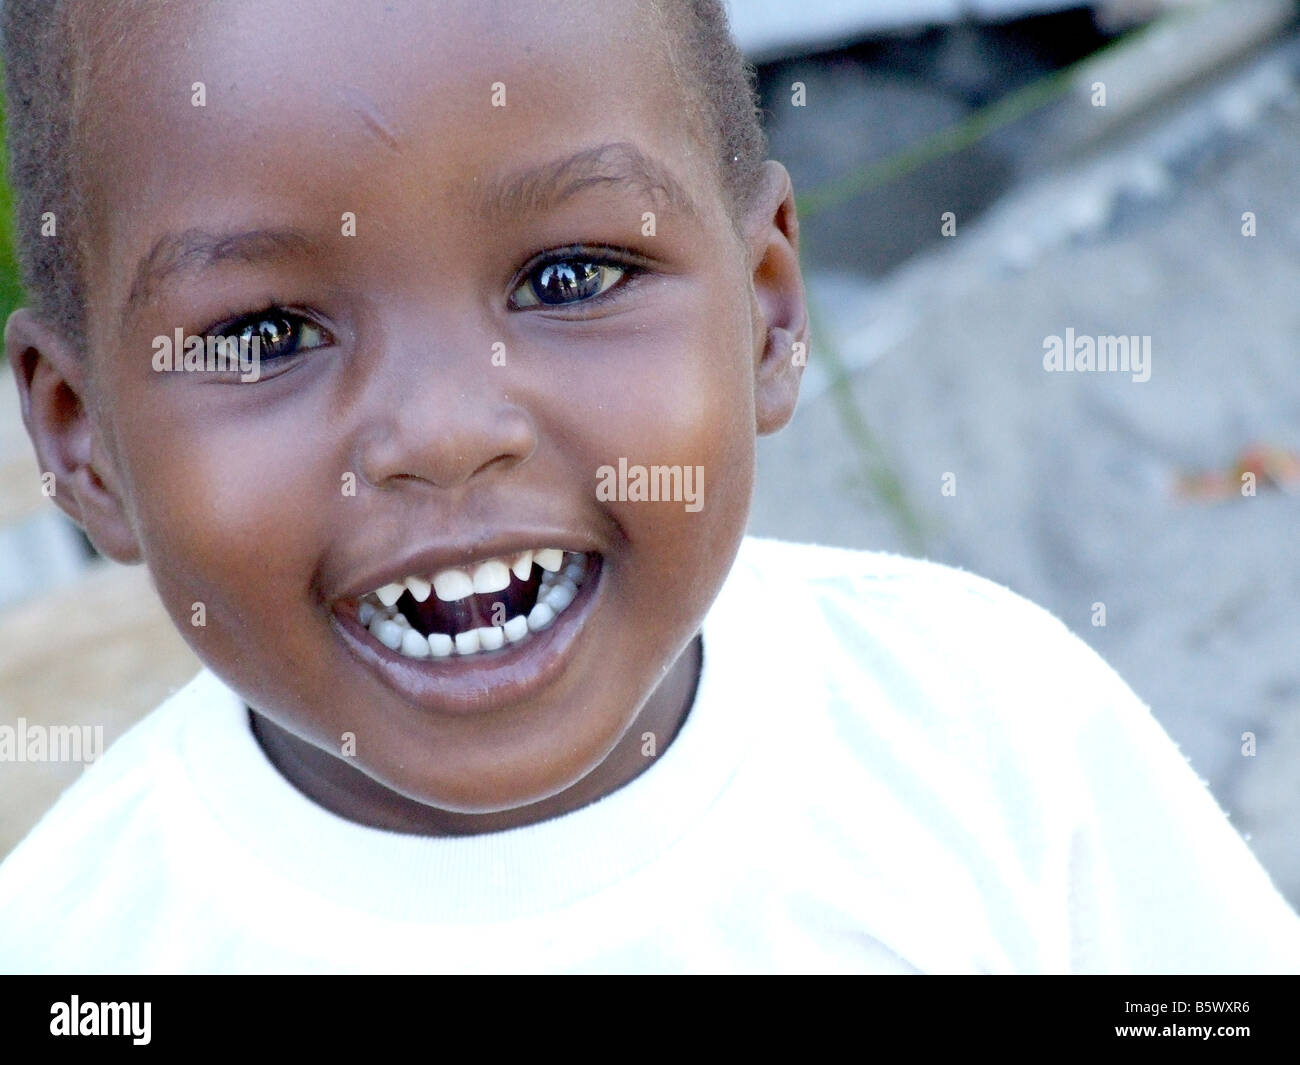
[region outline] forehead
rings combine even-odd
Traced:
[[[263,214],[316,201],[336,215],[352,206],[339,197],[382,184],[391,202],[417,200],[426,218],[525,202],[554,163],[605,144],[631,149],[599,153],[601,161],[672,200],[682,192],[711,211],[722,203],[711,148],[697,135],[666,23],[652,0],[620,0],[577,6],[555,0],[398,0],[359,4],[352,0],[225,0],[211,3],[140,4],[129,33],[102,37],[88,30],[91,77],[83,88],[82,145],[91,243],[86,277],[96,305],[107,300],[104,283],[147,252],[151,234],[191,229],[197,219],[255,205]],[[534,184],[504,183],[502,176],[531,172]],[[195,83],[202,83],[203,106],[195,106]]]

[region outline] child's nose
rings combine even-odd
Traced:
[[[459,486],[489,467],[507,468],[528,460],[537,446],[536,424],[527,410],[509,399],[490,367],[473,374],[432,373],[418,382],[395,380],[370,402],[357,440],[355,463],[364,482],[378,488],[393,487],[405,481],[423,481],[444,489]]]

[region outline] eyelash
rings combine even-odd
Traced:
[[[650,268],[646,259],[632,249],[616,245],[570,245],[538,253],[517,272],[511,282],[508,300],[513,300],[514,294],[547,266],[568,262],[612,268],[621,271],[622,275],[611,287],[597,295],[563,304],[539,304],[523,307],[511,307],[516,311],[546,310],[563,311],[572,308],[586,309],[601,306],[609,300],[618,298],[621,292],[649,272]]]
[[[279,355],[261,356],[264,361],[274,363],[287,362],[303,352],[317,349],[335,343],[332,333],[314,318],[269,300],[266,305],[258,310],[228,317],[204,330],[202,334],[205,338],[211,336],[237,336],[246,328],[256,325],[269,318],[280,318],[290,324],[295,334],[299,334],[303,326],[315,329],[323,335],[323,343],[302,347],[296,347],[288,353]]]
[[[591,246],[571,245],[539,253],[517,272],[511,284],[508,300],[512,300],[515,293],[546,267],[562,263],[578,263],[616,269],[622,274],[612,286],[597,295],[563,304],[538,303],[527,307],[511,307],[517,311],[539,309],[552,311],[578,307],[585,309],[603,305],[649,271],[644,258],[631,249],[614,245]],[[330,331],[313,318],[273,301],[256,311],[233,315],[203,330],[202,336],[238,336],[246,327],[255,326],[267,318],[280,317],[298,329],[305,325],[317,329],[328,339],[325,343],[305,348],[298,348],[284,355],[273,355],[266,362],[289,360],[303,351],[328,346],[335,341]]]

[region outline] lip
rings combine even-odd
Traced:
[[[605,581],[604,556],[587,551],[589,572],[572,603],[548,628],[522,642],[468,656],[453,655],[442,659],[411,659],[379,643],[360,622],[352,601],[341,611],[337,602],[331,613],[331,624],[353,657],[403,700],[429,712],[462,716],[488,712],[530,700],[555,682],[572,660],[574,648],[591,615],[596,612]],[[468,559],[491,557],[489,552]]]

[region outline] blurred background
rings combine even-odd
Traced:
[[[1295,373],[1300,271],[1300,26],[1293,0],[1107,0],[1084,6],[1049,0],[730,0],[736,38],[757,66],[773,156],[788,165],[800,200],[803,256],[815,331],[799,411],[786,431],[762,441],[752,533],[925,556],[993,578],[1049,609],[1099,651],[1147,702],[1294,905],[1300,903],[1300,450],[1300,374]],[[198,669],[165,617],[142,569],[106,565],[45,497],[8,374],[0,389],[0,723],[102,724],[109,743]],[[1074,333],[1151,337],[1151,380],[1135,383],[1128,374],[1045,373],[1044,340]],[[9,850],[82,769],[77,764],[0,762],[0,856]],[[0,188],[0,311],[18,305],[7,191]]]

